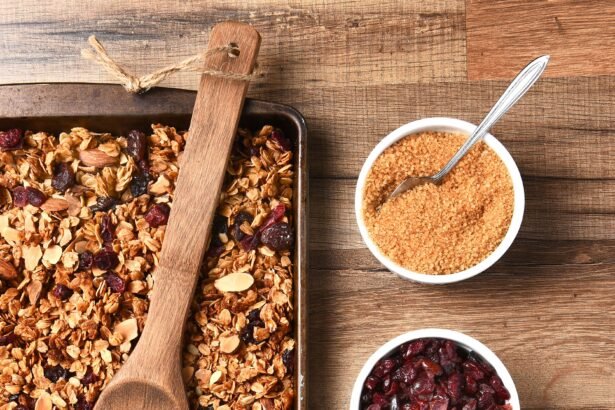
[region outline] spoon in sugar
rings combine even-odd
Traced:
[[[549,60],[549,55],[544,55],[532,61],[518,74],[479,125],[455,154],[443,168],[439,172],[431,176],[415,177],[409,177],[399,184],[384,202],[418,186],[423,185],[428,183],[439,184],[443,179],[479,140],[483,138],[491,127],[513,106],[517,103],[522,96],[529,90],[540,77],[544,71]]]

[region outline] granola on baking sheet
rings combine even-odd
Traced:
[[[161,125],[153,125],[149,136],[135,130],[121,138],[77,128],[58,136],[12,130],[0,132],[0,409],[60,408],[91,409],[99,394],[127,358],[143,328],[154,283],[152,273],[158,261],[186,134]],[[228,222],[252,220],[237,227],[245,236],[242,245],[235,241],[240,234],[229,228],[226,236],[219,232],[212,241],[187,332],[184,359],[186,381],[194,407],[213,408],[288,408],[293,395],[292,360],[292,265],[286,241],[292,242],[292,224],[287,225],[292,194],[292,154],[283,135],[267,126],[253,136],[240,130],[241,140],[229,164],[227,181],[236,179],[234,187],[226,184],[219,212],[232,218]],[[237,275],[248,273],[252,282],[246,290],[235,292]],[[246,316],[259,307],[262,325]],[[254,328],[253,339],[245,337],[247,327]],[[246,287],[246,276],[238,279]]]
[[[294,176],[292,146],[281,132],[267,125],[254,135],[241,129],[230,159],[219,207],[213,223],[211,244],[203,265],[203,273],[199,283],[187,327],[183,363],[190,401],[201,409],[244,409],[267,410],[292,408],[294,394],[293,373],[294,355],[294,340],[292,336],[293,308],[293,269],[291,252],[294,237],[291,216]]]

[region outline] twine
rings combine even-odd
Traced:
[[[82,57],[99,63],[113,76],[117,79],[120,83],[128,92],[137,94],[144,93],[164,80],[168,77],[178,72],[185,71],[196,71],[214,76],[235,80],[245,81],[249,81],[259,76],[254,74],[239,74],[210,69],[203,68],[205,58],[214,54],[223,52],[228,53],[229,57],[235,58],[239,52],[239,48],[232,44],[209,49],[203,53],[197,54],[187,58],[175,64],[170,65],[149,74],[139,77],[133,74],[110,57],[107,51],[101,43],[92,34],[87,40],[92,49],[82,49],[81,52]]]

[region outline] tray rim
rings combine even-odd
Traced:
[[[0,95],[8,93],[23,98],[0,108],[0,119],[59,118],[82,117],[94,118],[99,117],[134,117],[155,115],[156,111],[139,111],[139,109],[150,108],[145,100],[152,95],[156,98],[167,97],[181,97],[183,105],[175,105],[175,111],[168,105],[159,105],[162,110],[158,115],[175,115],[180,116],[189,115],[196,95],[196,91],[169,87],[156,87],[145,93],[136,95],[127,93],[119,84],[105,83],[71,82],[32,82],[0,84]],[[297,133],[296,162],[296,192],[294,202],[294,214],[296,231],[295,264],[294,336],[296,345],[295,360],[295,409],[300,410],[308,409],[307,383],[308,379],[307,352],[307,301],[308,239],[307,235],[308,205],[307,128],[305,120],[301,113],[292,106],[258,99],[246,98],[241,116],[273,114],[285,116],[296,128]],[[116,102],[115,108],[123,104],[133,104],[132,111],[121,113],[116,111],[112,113],[94,112],[102,109],[98,106],[89,110],[84,116],[84,106],[73,106],[75,113],[69,112],[68,104],[59,105],[63,110],[55,116],[52,111],[27,110],[37,106],[48,107],[55,102],[51,99],[41,100],[37,92],[48,90],[57,97],[68,88],[81,88],[96,93],[97,90],[107,94],[101,98],[106,98],[114,94],[124,101]],[[185,111],[185,104],[189,104],[190,109]]]

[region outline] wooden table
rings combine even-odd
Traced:
[[[293,105],[306,116],[310,131],[311,176],[310,395],[313,409],[346,409],[352,384],[365,359],[384,341],[405,331],[425,327],[443,327],[463,331],[483,341],[499,355],[514,376],[524,409],[614,409],[615,405],[615,83],[615,4],[609,0],[582,1],[568,0],[460,0],[408,1],[316,0],[287,2],[282,0],[178,1],[149,0],[55,1],[24,0],[19,2],[0,2],[0,83],[63,81],[110,82],[111,78],[99,67],[78,57],[88,35],[95,33],[117,59],[141,75],[206,48],[209,28],[217,21],[234,19],[251,22],[264,35],[260,63],[267,76],[252,85],[250,96]],[[358,233],[353,210],[354,184],[363,161],[378,140],[401,124],[423,117],[441,115],[478,122],[515,72],[534,56],[544,53],[553,55],[546,77],[492,130],[517,160],[526,185],[527,209],[521,232],[504,259],[479,277],[453,286],[422,286],[401,280],[386,271],[367,251]],[[163,85],[194,89],[198,82],[196,73],[177,74]]]

